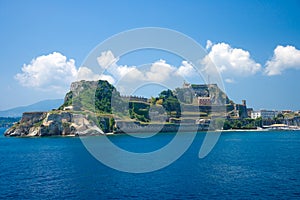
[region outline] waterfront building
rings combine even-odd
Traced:
[[[251,114],[251,118],[254,119],[261,117],[263,119],[272,119],[276,116],[278,112],[273,110],[259,110],[257,111],[252,111]]]
[[[281,113],[284,114],[288,114],[292,113],[292,110],[282,110]]]

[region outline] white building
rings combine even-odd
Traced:
[[[277,111],[267,110],[261,110],[257,111],[252,111],[251,114],[251,118],[254,119],[261,117],[263,118],[261,119],[273,119],[278,113]]]

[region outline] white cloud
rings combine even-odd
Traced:
[[[118,58],[115,58],[114,54],[109,50],[110,51],[101,52],[101,54],[97,59],[98,63],[102,68],[106,69],[111,66],[111,65],[116,63],[118,60]]]
[[[129,79],[126,81],[135,80],[141,80],[144,78],[144,74],[134,66],[121,65],[117,65],[116,62],[109,67],[105,73],[107,73],[111,74],[112,77],[114,77],[115,81],[119,81],[120,79],[126,77],[124,78]]]
[[[112,84],[123,78],[128,82],[143,81],[164,83],[170,80],[180,80],[179,77],[190,78],[198,74],[192,65],[188,61],[183,61],[179,67],[172,66],[164,60],[159,60],[144,68],[137,68],[136,66],[118,65],[118,60],[110,50],[102,53],[97,59],[99,65],[104,69],[106,69],[105,74],[96,74],[90,69],[86,67],[81,67],[77,70],[74,59],[70,59],[58,52],[54,52],[50,54],[40,56],[34,59],[28,64],[24,64],[22,68],[22,72],[15,75],[15,79],[23,86],[46,91],[54,91],[63,93],[69,89],[71,82],[78,80],[106,80]],[[226,83],[235,83],[235,78],[239,76],[246,76],[255,74],[261,70],[261,65],[252,59],[248,51],[238,48],[234,48],[225,43],[221,43],[213,44],[209,39],[206,45],[206,49],[210,51],[207,56],[201,61],[204,67],[203,71],[212,74],[216,74],[215,68],[211,66],[215,66],[223,76]],[[283,70],[292,69],[300,69],[300,51],[292,46],[282,46],[278,45],[274,50],[273,57],[265,63],[264,73],[270,76],[281,74]]]
[[[136,66],[118,65],[117,63],[119,59],[115,57],[111,51],[102,52],[98,58],[98,62],[100,66],[106,69],[109,74],[111,74],[110,79],[113,77],[115,82],[121,79],[126,79],[126,82],[145,81],[159,82],[162,83],[178,77],[191,78],[196,75],[201,76],[188,61],[183,61],[179,67],[176,67],[169,64],[164,60],[159,60],[153,63],[146,69],[137,68]],[[262,71],[261,64],[257,63],[251,56],[249,52],[241,48],[235,48],[226,43],[219,43],[215,44],[209,40],[207,40],[206,49],[209,51],[207,56],[202,61],[204,68],[202,72],[208,74],[210,78],[219,71],[223,77],[225,82],[230,83],[236,83],[235,79],[238,77],[250,76]],[[285,47],[279,46],[274,50],[274,57],[266,63],[266,73],[269,75],[280,74],[283,69],[290,68],[300,68],[300,51],[290,46]],[[114,82],[111,79],[110,82]]]
[[[174,67],[169,64],[164,60],[159,60],[151,64],[150,68],[145,69],[137,68],[136,66],[118,65],[117,62],[119,59],[114,57],[114,55],[111,51],[102,52],[102,53],[97,59],[100,66],[106,69],[106,72],[110,74],[117,80],[114,81],[118,81],[123,78],[125,78],[126,82],[145,81],[163,82],[170,78],[171,76],[175,74],[176,70],[176,67]],[[187,65],[187,62],[183,64]]]
[[[110,74],[116,79],[118,80],[126,75],[126,76],[130,76],[132,78],[137,78],[141,75],[139,71],[137,70],[135,66],[119,65],[117,63],[119,59],[120,58],[116,58],[112,52],[113,51],[107,50],[109,51],[101,52],[101,56],[97,57],[98,64],[103,68],[107,70],[105,71]]]
[[[206,46],[206,50],[210,49],[212,46],[213,45],[211,41],[209,40],[207,40]]]
[[[147,81],[162,82],[166,81],[167,80],[176,72],[176,68],[165,62],[167,61],[163,60],[161,60],[154,62],[151,66],[149,72],[146,72],[146,77]]]
[[[101,74],[98,80],[105,80],[109,82],[110,84],[114,84],[115,82],[114,78],[109,75]]]
[[[67,59],[67,57],[58,52],[54,52],[47,55],[43,55],[36,58],[31,61],[30,64],[24,64],[22,68],[22,73],[15,74],[15,79],[23,86],[32,88],[44,91],[53,91],[64,94],[69,88],[72,82],[78,80],[106,80],[113,84],[115,80],[111,76],[103,74],[99,75],[92,72],[89,68],[85,67],[81,67],[77,70],[74,59]]]
[[[204,64],[205,64],[209,65],[209,61],[210,59],[217,68],[223,75],[236,76],[244,76],[251,75],[255,74],[261,70],[261,65],[253,60],[251,57],[249,52],[245,50],[237,48],[233,48],[228,44],[224,43],[220,43],[212,45],[212,44],[209,40],[207,43],[207,47],[210,47],[210,52],[209,50],[208,59],[207,56],[204,60]]]
[[[65,93],[69,88],[71,82],[81,80],[106,80],[112,84],[116,83],[122,79],[126,83],[131,83],[127,86],[133,86],[138,82],[149,82],[164,83],[179,80],[178,78],[182,76],[191,76],[195,75],[193,66],[184,60],[179,68],[173,66],[169,64],[164,60],[159,60],[142,68],[138,68],[135,66],[119,65],[117,64],[118,58],[115,58],[111,51],[103,52],[97,59],[98,62],[101,67],[106,69],[104,74],[96,74],[89,68],[85,66],[80,67],[77,69],[75,65],[75,61],[73,59],[69,59],[60,53],[56,52],[46,55],[39,56],[33,59],[29,64],[25,64],[22,68],[22,72],[15,75],[15,79],[23,86],[45,91],[54,91],[60,93]]]
[[[100,74],[102,75],[96,74],[90,69],[86,67],[81,67],[78,69],[77,80],[78,80],[96,81],[97,80],[107,80],[109,83],[114,84],[115,82],[115,80],[110,75]]]
[[[235,83],[235,80],[233,79],[227,78],[226,77],[225,82],[230,83]]]
[[[137,86],[138,87],[144,84],[151,84],[155,83],[160,84],[172,86],[178,86],[178,83],[182,84],[183,80],[182,76],[194,76],[194,70],[190,63],[186,61],[182,61],[182,65],[178,68],[173,66],[169,64],[164,60],[161,59],[150,64],[144,65],[140,67],[123,65],[118,65],[118,62],[113,62],[106,68],[105,73],[111,75],[114,79],[117,89],[123,94],[129,94],[135,90]],[[119,61],[114,56],[112,52],[108,51],[108,52],[103,53],[98,57],[98,61],[107,59],[104,57],[110,57],[107,60]],[[101,66],[102,68],[104,64],[98,62]]]
[[[284,70],[291,69],[300,69],[300,50],[297,49],[293,46],[283,46],[279,45],[274,49],[274,53],[272,58],[266,62],[265,66],[266,66],[265,70],[265,74],[269,76],[276,75],[280,75]]]
[[[113,72],[115,72],[118,74],[114,74],[118,76],[118,77],[122,77],[126,75],[131,74],[132,77],[137,77],[139,75],[139,70],[137,70],[135,66],[130,66],[130,67],[126,65],[125,66],[119,65],[121,66],[115,66],[116,71],[115,69]],[[135,76],[136,74],[137,76]],[[112,72],[112,69],[111,71]]]
[[[42,90],[54,90],[54,89],[58,92],[64,92],[64,89],[69,87],[70,83],[74,80],[77,74],[77,70],[75,65],[75,61],[72,59],[67,59],[63,54],[56,52],[47,55],[43,55],[36,58],[31,61],[30,64],[24,64],[22,68],[22,73],[15,74],[15,79],[19,81],[20,84],[26,87],[30,87]]]
[[[195,70],[195,69],[190,63],[186,61],[182,61],[182,65],[178,68],[177,73],[178,75],[186,77],[190,77],[195,75],[199,73]]]
[[[78,69],[78,73],[77,80],[99,80],[100,76],[101,75],[95,74],[93,73],[92,70],[86,67],[81,67]]]

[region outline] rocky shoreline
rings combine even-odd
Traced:
[[[6,136],[31,137],[56,136],[66,136],[89,135],[95,135],[104,134],[104,132],[92,121],[87,119],[87,116],[80,114],[76,114],[69,111],[53,111],[49,112],[28,112],[24,113],[20,121],[16,123],[3,134]]]

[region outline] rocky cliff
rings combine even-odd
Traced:
[[[113,122],[111,117],[106,117],[110,110],[106,108],[111,108],[110,103],[110,98],[113,91],[115,88],[106,81],[79,81],[71,84],[70,91],[66,94],[63,105],[58,108],[60,109],[47,112],[24,112],[20,121],[15,124],[5,132],[5,136],[18,136],[23,137],[46,136],[59,136],[94,135],[107,133],[112,131]],[[94,114],[95,108],[99,115]],[[96,98],[90,98],[94,96]]]

